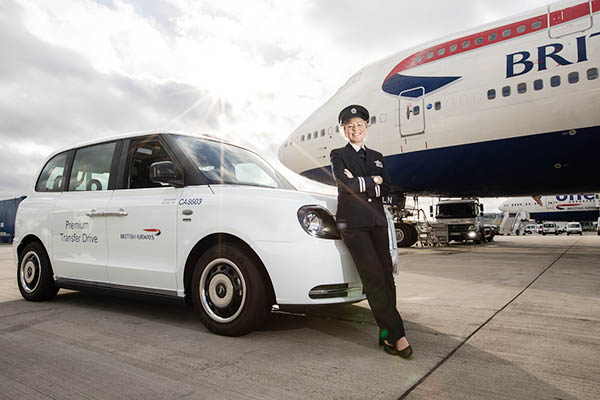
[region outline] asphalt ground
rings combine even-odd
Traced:
[[[206,330],[192,310],[179,303],[65,291],[61,290],[55,300],[39,303],[25,302],[18,292],[10,245],[0,245],[0,399],[474,399],[600,399],[600,237],[594,234],[581,236],[559,236],[497,237],[493,243],[478,246],[454,245],[449,247],[401,249],[400,270],[397,280],[398,305],[415,353],[410,361],[386,354],[377,344],[378,329],[365,302],[294,313],[274,312],[264,329],[239,338],[220,337]]]

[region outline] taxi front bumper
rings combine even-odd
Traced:
[[[357,302],[365,299],[361,281],[349,251],[341,240],[330,240],[309,237],[301,243],[293,242],[256,242],[257,251],[267,270],[274,288],[277,304],[286,305],[311,305],[345,303]]]

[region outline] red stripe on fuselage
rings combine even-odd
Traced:
[[[437,45],[421,51],[410,56],[398,64],[388,75],[384,81],[404,70],[459,54],[474,50],[493,44],[516,38],[530,33],[540,31],[548,28],[548,13],[545,14],[471,35],[460,38]],[[585,2],[577,5],[550,13],[550,23],[552,27],[567,22],[589,15],[589,3]],[[592,0],[592,7],[593,13],[600,11],[600,0]],[[510,35],[506,37],[502,37],[502,33],[510,29]],[[519,33],[517,30],[520,26],[525,26],[525,30]],[[489,40],[491,34],[496,34],[496,40]],[[458,46],[456,50],[451,53],[450,48],[454,45]],[[533,28],[534,22],[540,22],[541,26]],[[463,49],[463,43],[469,41],[469,46]],[[432,58],[427,58],[427,53],[433,52]],[[476,44],[477,39],[483,39],[480,44]],[[440,50],[445,49],[444,54],[439,55]]]

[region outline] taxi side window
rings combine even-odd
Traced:
[[[67,153],[61,153],[61,154],[54,156],[46,165],[43,169],[38,179],[35,190],[38,192],[61,192],[63,188],[64,174],[65,166],[67,159]]]
[[[112,142],[103,144],[91,146],[79,149],[76,152],[71,171],[68,189],[70,191],[91,191],[108,190],[112,162],[116,143]]]
[[[133,189],[150,188],[161,187],[164,185],[150,181],[150,167],[154,162],[169,161],[174,162],[166,151],[164,147],[160,141],[154,138],[147,139],[131,143],[129,154],[130,161],[128,173],[128,188]]]

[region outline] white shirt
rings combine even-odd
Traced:
[[[364,143],[362,147],[360,147],[355,144],[351,142],[349,142],[356,152],[361,151],[359,150],[364,148],[366,151],[366,146],[365,148]]]

